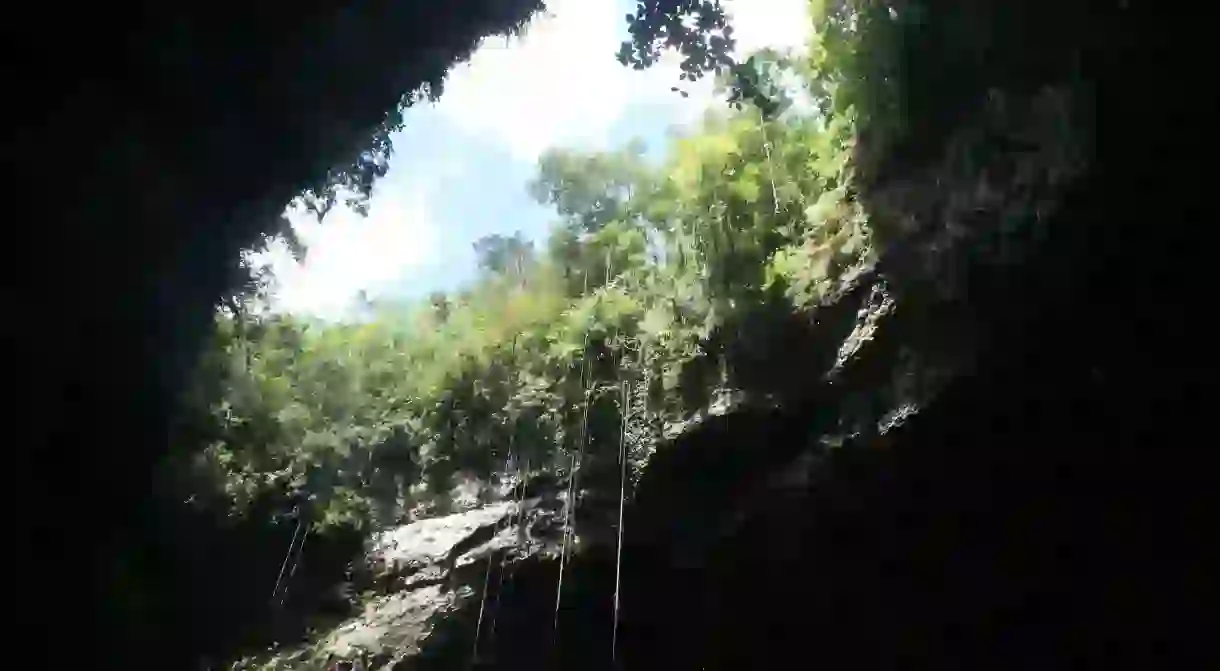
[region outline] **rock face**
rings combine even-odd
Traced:
[[[739,326],[749,336],[727,343],[731,390],[721,390],[702,413],[663,428],[639,481],[629,488],[619,566],[617,466],[590,469],[580,476],[579,501],[561,589],[559,557],[566,503],[565,482],[531,488],[531,499],[483,505],[467,512],[420,521],[386,532],[373,541],[370,556],[374,587],[363,614],[337,627],[308,650],[275,661],[286,668],[366,655],[375,669],[537,668],[731,669],[780,667],[801,645],[800,627],[789,628],[779,611],[799,607],[793,621],[834,620],[827,609],[852,609],[820,591],[822,580],[841,575],[844,590],[857,591],[861,608],[869,601],[864,567],[880,559],[841,534],[891,533],[892,519],[846,522],[891,495],[882,488],[890,451],[910,441],[922,409],[936,405],[938,396],[979,364],[977,345],[987,329],[956,284],[947,288],[922,279],[939,277],[939,266],[961,268],[949,256],[964,257],[972,242],[993,232],[984,227],[967,232],[913,232],[913,241],[876,264],[849,272],[838,292],[809,314],[761,311]]]
[[[528,544],[512,531],[513,502],[399,529],[377,545],[391,582],[366,613],[323,639],[315,650],[350,655],[358,648],[381,650],[375,669],[651,669],[703,671],[827,666],[834,668],[1038,668],[1054,660],[1163,663],[1167,648],[1133,642],[1184,640],[1165,613],[1189,612],[1187,583],[1204,567],[1171,543],[1192,537],[1185,512],[1215,486],[1158,453],[1150,457],[1138,447],[1163,445],[1165,432],[1192,422],[1190,377],[1129,344],[1186,341],[1183,323],[1170,316],[1133,328],[1115,302],[1113,270],[1095,256],[1081,226],[1095,226],[1113,195],[1103,182],[1060,183],[1049,132],[1024,161],[1000,171],[1009,181],[936,186],[945,166],[931,168],[908,192],[879,192],[917,215],[908,242],[852,275],[838,294],[811,314],[762,317],[742,326],[753,346],[727,349],[739,392],[693,421],[665,432],[630,496],[622,530],[604,512],[606,482],[588,476],[575,522],[579,537],[599,540],[574,547],[562,569],[554,554],[563,505],[537,506],[526,514]],[[1159,481],[1181,485],[1132,502],[1131,483]],[[1010,215],[1035,213],[1031,240],[1016,240]],[[1039,125],[1046,99],[1034,96],[1020,115]],[[966,229],[928,224],[960,215]],[[1147,375],[1129,374],[1134,361]]]
[[[494,601],[503,585],[524,564],[554,562],[561,548],[565,493],[552,488],[534,486],[527,488],[531,498],[483,505],[465,512],[409,523],[381,533],[371,540],[364,573],[369,586],[362,614],[343,623],[307,648],[292,651],[259,663],[258,669],[312,668],[345,660],[360,660],[374,668],[392,668],[424,653],[436,641],[432,639],[446,617],[474,606],[485,606],[484,597]]]
[[[796,329],[816,328],[815,348],[798,368],[773,377],[771,388],[724,392],[686,422],[665,427],[639,482],[630,487],[618,567],[618,468],[604,478],[594,469],[584,475],[559,599],[562,531],[567,510],[566,481],[538,479],[525,487],[530,499],[486,504],[463,513],[423,520],[382,533],[370,543],[371,589],[362,614],[337,627],[308,648],[273,660],[267,668],[309,668],[330,659],[367,659],[372,668],[555,668],[606,667],[632,658],[632,668],[692,668],[693,660],[715,666],[695,649],[715,650],[702,628],[715,631],[724,612],[713,598],[729,557],[771,550],[778,540],[755,537],[738,545],[733,539],[752,532],[757,519],[774,517],[788,493],[808,490],[832,460],[830,450],[846,441],[858,448],[897,425],[894,409],[924,401],[931,392],[911,391],[914,361],[928,370],[932,359],[895,346],[892,330],[922,326],[916,316],[902,312],[877,271],[869,269],[856,275],[834,303]],[[752,359],[746,369],[763,370],[776,363]],[[619,600],[617,649],[614,606],[617,586]],[[772,328],[782,339],[791,323]],[[878,408],[858,401],[883,398]]]

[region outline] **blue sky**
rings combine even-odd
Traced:
[[[525,191],[539,156],[550,147],[612,149],[640,137],[653,149],[663,148],[668,131],[692,126],[714,100],[709,81],[686,87],[691,97],[683,98],[669,89],[679,83],[677,65],[672,59],[642,73],[620,66],[613,56],[626,34],[624,15],[634,10],[635,0],[547,0],[548,12],[534,20],[521,38],[489,38],[469,61],[453,69],[440,102],[407,110],[404,129],[394,137],[396,151],[386,176],[376,185],[367,219],[339,208],[318,224],[306,216],[290,215],[294,228],[310,249],[303,264],[295,264],[281,246],[274,246],[266,256],[279,282],[273,303],[277,309],[329,318],[347,315],[360,291],[374,298],[407,298],[457,286],[474,275],[473,241],[486,234],[520,231],[536,241],[544,236],[554,213],[532,201]],[[807,0],[725,0],[742,53],[765,46],[800,47],[808,31]]]

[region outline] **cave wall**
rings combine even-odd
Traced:
[[[182,528],[199,529],[196,519],[154,495],[153,467],[167,450],[167,426],[177,391],[210,324],[214,303],[232,287],[238,252],[274,229],[283,206],[303,188],[325,183],[331,168],[348,166],[384,124],[394,125],[396,103],[425,82],[437,80],[484,35],[511,28],[529,16],[539,3],[473,0],[436,6],[389,2],[364,3],[358,8],[326,1],[299,3],[124,3],[74,8],[66,20],[62,8],[37,3],[5,27],[6,71],[19,86],[4,141],[6,167],[19,176],[13,263],[6,264],[5,303],[22,324],[7,340],[23,390],[17,394],[14,481],[9,493],[22,527],[18,564],[58,578],[30,584],[27,639],[49,649],[86,638],[88,655],[109,665],[139,665],[154,657],[169,668],[187,664],[199,639],[190,631],[196,618],[176,579],[201,576],[181,554],[197,548],[178,542]],[[59,623],[63,603],[73,603],[77,625]]]
[[[1079,250],[1059,238],[1048,242],[1041,264],[991,277],[976,272],[971,294],[986,305],[1001,305],[976,335],[982,345],[973,366],[888,437],[884,446],[854,444],[823,451],[810,446],[808,409],[745,411],[705,422],[656,454],[629,508],[624,551],[618,665],[640,669],[735,669],[827,664],[871,667],[1031,668],[1036,666],[1126,664],[1153,666],[1210,660],[1199,614],[1212,611],[1204,535],[1217,497],[1206,473],[1174,444],[1197,410],[1191,395],[1198,381],[1189,371],[1165,363],[1138,376],[1131,372],[1141,345],[1184,335],[1171,317],[1154,323],[1128,321],[1085,275],[1044,275],[1068,264],[1079,270]],[[609,668],[614,556],[604,552],[580,555],[568,569],[559,631],[550,630],[556,567],[541,567],[498,604],[500,622],[527,623],[486,642],[487,668]],[[1110,192],[1095,182],[1082,184],[1067,200],[1061,221],[1077,221],[1109,212]]]

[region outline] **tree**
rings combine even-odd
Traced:
[[[372,314],[363,323],[310,327],[290,319],[261,318],[258,329],[239,329],[230,316],[219,317],[219,353],[211,356],[214,377],[198,398],[224,390],[208,412],[215,422],[205,467],[236,509],[246,509],[267,487],[316,488],[319,525],[383,524],[412,509],[439,509],[456,478],[496,479],[510,449],[528,451],[538,468],[552,468],[580,449],[579,435],[597,450],[611,441],[618,418],[606,393],[624,379],[651,384],[656,418],[678,419],[724,380],[712,335],[765,298],[776,282],[795,285],[794,304],[807,301],[864,254],[866,231],[853,215],[835,132],[818,116],[768,115],[744,98],[739,109],[723,109],[689,137],[674,140],[658,165],[646,163],[639,143],[609,152],[548,151],[529,190],[541,202],[554,206],[558,221],[540,252],[520,233],[485,236],[473,244],[481,276],[453,294],[433,293],[421,307],[401,306],[398,313],[417,312],[419,318],[395,319],[393,307]],[[782,56],[766,53],[750,62],[760,92],[778,99],[776,79],[802,73]],[[585,403],[600,404],[587,435],[582,425]],[[827,263],[822,247],[835,250]]]
[[[694,81],[709,72],[719,72],[733,65],[732,53],[736,43],[720,0],[644,0],[637,4],[636,13],[627,15],[631,39],[622,44],[618,56],[621,63],[641,70],[653,65],[665,49],[674,48],[682,57],[680,79]]]
[[[553,206],[567,225],[580,234],[597,232],[609,222],[632,216],[628,208],[634,192],[645,187],[647,172],[643,159],[644,146],[638,143],[633,143],[619,151],[608,153],[585,153],[567,150],[551,150],[545,153],[539,161],[538,175],[529,185],[530,192],[539,203]]]
[[[483,237],[473,243],[479,268],[494,275],[522,277],[533,262],[534,251],[531,243],[523,237],[519,231],[510,236],[495,234]]]

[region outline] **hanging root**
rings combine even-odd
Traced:
[[[581,381],[584,392],[584,405],[582,412],[581,428],[578,452],[580,459],[574,453],[570,462],[569,474],[568,497],[565,507],[565,518],[558,577],[553,629],[557,630],[562,599],[563,578],[568,555],[568,544],[572,534],[572,520],[575,512],[577,492],[577,474],[580,463],[583,459],[587,437],[590,394],[590,383],[588,379],[588,349],[589,329],[586,325],[582,350],[582,370]],[[606,274],[608,279],[610,271],[610,256],[607,252]],[[587,292],[587,275],[586,277],[586,294]]]
[[[620,381],[621,399],[621,423],[619,447],[620,477],[620,500],[617,533],[617,542],[615,576],[614,610],[611,657],[614,662],[617,657],[617,640],[619,620],[622,554],[625,501],[625,486],[627,474],[626,444],[625,437],[629,411],[629,395],[627,381]]]
[[[494,557],[488,557],[478,615],[476,623],[476,628],[472,652],[469,667],[473,667],[478,658],[478,650],[480,639],[482,625],[486,608],[487,598],[490,582],[491,567],[494,562]],[[510,450],[506,457],[503,472],[507,473],[512,457],[511,446]],[[497,522],[493,540],[499,533],[499,522]]]
[[[504,576],[507,563],[508,552],[504,550],[501,554],[495,605],[492,611],[489,635],[493,642],[496,630],[496,619],[498,608],[505,585]],[[523,522],[523,514],[521,508],[521,497],[515,493],[519,488],[523,490],[522,479],[520,465],[517,464],[517,477],[514,489],[514,497],[516,501],[516,507],[510,513],[507,524],[505,529],[511,529],[513,525],[513,518],[515,515],[520,526]],[[510,436],[510,455],[511,453],[512,438]]]
[[[292,557],[296,548],[298,537],[302,529],[302,519],[299,505],[294,508],[297,519],[297,524],[292,536],[288,550],[287,550],[269,600],[272,604],[276,603],[276,597],[279,595],[280,589],[289,561]],[[292,570],[295,571],[295,563]]]
[[[765,121],[761,110],[759,110],[759,127],[763,142],[763,146],[770,174],[770,183],[773,197],[774,211],[776,215],[780,214],[780,209],[778,195],[775,180],[775,172],[772,160],[770,144],[766,134]]]

